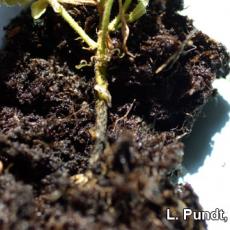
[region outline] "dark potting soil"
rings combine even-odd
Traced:
[[[108,139],[110,144],[90,172],[88,162],[94,142],[93,132],[95,121],[94,69],[91,65],[78,70],[74,67],[83,60],[90,62],[94,54],[83,48],[81,42],[65,22],[50,10],[43,18],[35,22],[31,19],[30,12],[24,12],[7,27],[5,45],[0,55],[0,158],[3,168],[0,172],[0,229],[7,229],[206,229],[204,221],[194,221],[191,217],[188,222],[182,219],[183,208],[187,207],[196,210],[202,210],[197,197],[189,185],[176,185],[171,183],[169,175],[177,173],[180,168],[183,155],[183,145],[180,139],[191,132],[194,121],[209,98],[215,95],[212,85],[213,80],[219,77],[225,77],[229,71],[229,57],[224,47],[199,31],[195,31],[191,20],[176,13],[184,7],[182,1],[177,0],[171,1],[160,0],[151,2],[147,14],[130,26],[130,36],[128,42],[129,55],[121,56],[119,50],[121,46],[121,34],[117,32],[112,35],[111,40],[116,48],[109,63],[108,76],[112,100],[112,107],[109,111]],[[98,21],[97,11],[91,7],[78,7],[69,11],[95,40]],[[166,211],[168,207],[174,215],[178,215],[179,219],[174,221],[166,221]],[[83,174],[77,179],[69,179],[78,174]]]

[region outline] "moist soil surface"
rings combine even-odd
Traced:
[[[193,27],[192,21],[176,12],[183,9],[183,2],[178,0],[170,1],[160,0],[151,2],[146,15],[136,22],[130,25],[130,33],[128,44],[129,53],[121,56],[122,37],[119,31],[111,35],[111,41],[115,48],[108,66],[108,77],[112,99],[112,106],[109,110],[108,145],[98,161],[90,169],[88,163],[95,140],[94,134],[95,116],[94,67],[89,65],[78,70],[74,67],[83,60],[93,61],[93,53],[81,48],[82,44],[68,25],[50,10],[40,20],[32,21],[29,11],[24,12],[7,27],[4,49],[0,53],[0,164],[0,229],[7,229],[206,229],[205,221],[195,221],[191,218],[185,222],[182,217],[183,209],[187,207],[196,210],[202,210],[196,195],[188,184],[182,185],[172,183],[171,178],[179,175],[183,156],[183,145],[180,139],[190,133],[193,125],[202,108],[215,93],[211,83],[218,77],[225,77],[229,71],[229,57],[224,47]],[[91,36],[96,39],[98,19],[97,10],[92,7],[80,6],[69,11],[72,15]],[[166,220],[166,208],[179,217],[176,221]]]

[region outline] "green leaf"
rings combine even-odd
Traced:
[[[9,6],[20,5],[26,5],[32,1],[33,0],[0,0],[0,6],[1,4]]]
[[[35,20],[38,19],[45,13],[48,6],[48,2],[45,0],[39,0],[35,2],[31,5],[31,12],[32,16]]]

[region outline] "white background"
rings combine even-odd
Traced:
[[[224,210],[229,218],[229,222],[225,223],[220,221],[209,221],[208,224],[210,230],[230,230],[230,152],[230,112],[227,114],[228,120],[223,126],[222,129],[213,135],[212,139],[209,144],[213,147],[211,152],[207,156],[202,166],[195,173],[186,175],[184,180],[192,184],[195,191],[199,196],[199,198],[204,210],[211,211],[217,208]],[[182,13],[188,15],[194,19],[194,23],[196,27],[209,35],[213,38],[222,42],[230,51],[230,0],[185,0],[185,6],[186,10]],[[229,80],[219,80],[214,83],[224,100],[228,101],[229,111],[230,111],[230,84]],[[218,107],[214,107],[212,112],[218,114]],[[203,136],[200,136],[201,142],[198,144],[202,144]],[[203,119],[202,121],[204,122],[209,119]],[[208,117],[210,114],[204,114]],[[208,125],[213,125],[209,123]]]

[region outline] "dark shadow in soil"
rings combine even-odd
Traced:
[[[20,7],[2,7],[1,5],[0,10],[1,19],[0,24],[0,48],[2,45],[2,40],[4,36],[4,26],[5,26],[9,23],[10,19],[11,19],[21,11]]]
[[[211,140],[215,133],[220,131],[224,127],[225,123],[229,120],[230,105],[220,95],[210,101],[204,108],[202,113],[198,119],[195,124],[192,132],[190,136],[184,139],[185,149],[185,154],[183,164],[185,168],[188,173],[192,174],[198,171],[198,169],[202,166],[207,155],[210,155],[212,151]]]

